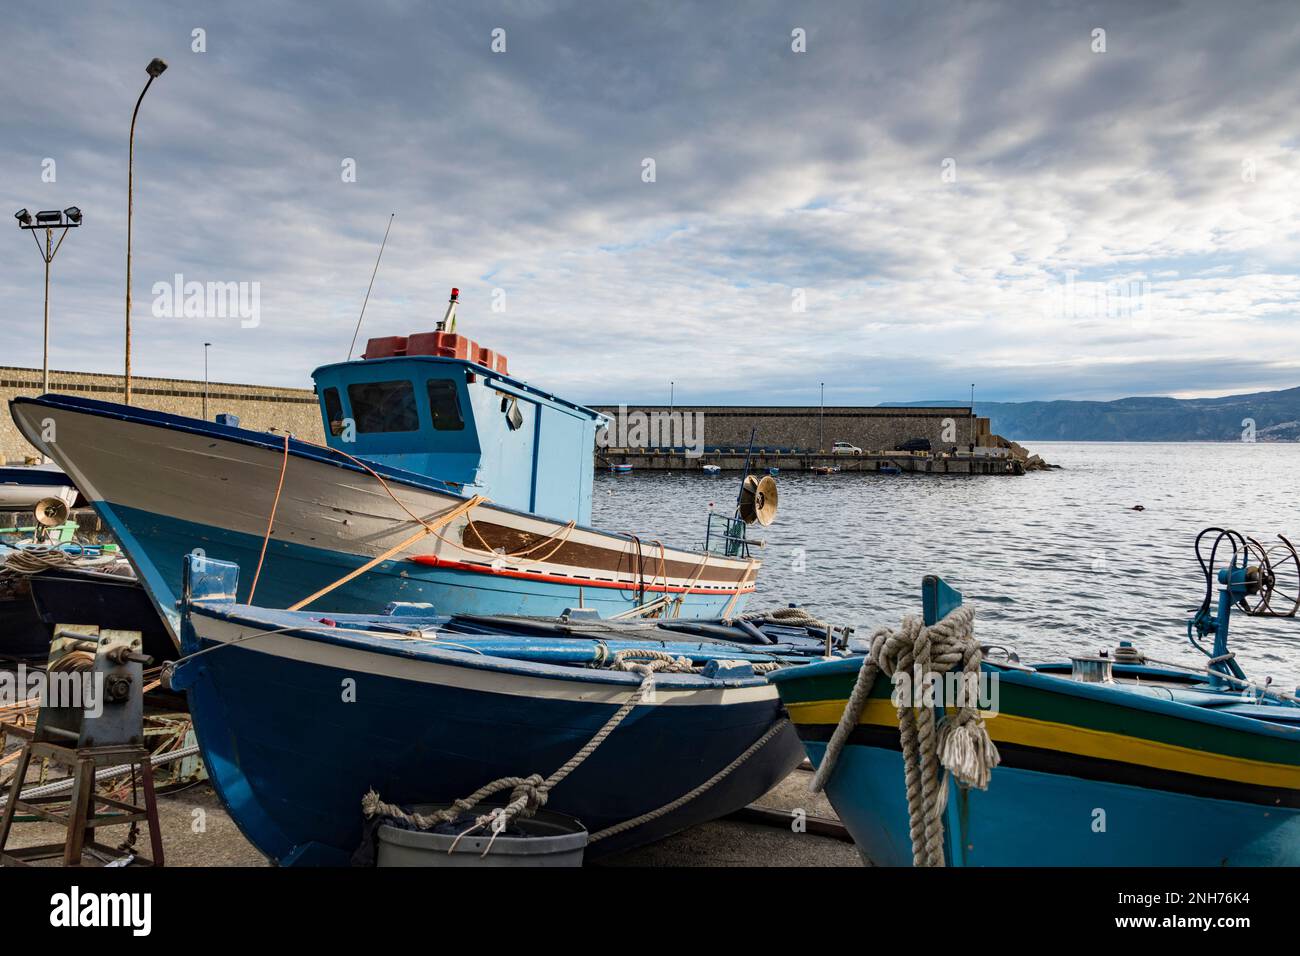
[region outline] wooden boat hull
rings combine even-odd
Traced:
[[[185,653],[226,645],[182,664],[172,685],[186,691],[205,765],[223,803],[248,840],[280,865],[345,865],[362,839],[361,797],[373,787],[388,801],[406,805],[453,800],[503,776],[551,773],[587,742],[639,683],[636,674],[475,655],[451,640],[444,646],[310,626],[241,640],[292,614],[195,604],[186,609],[182,633]],[[654,695],[634,710],[589,758],[551,792],[546,807],[577,817],[593,833],[664,807],[703,784],[779,725],[784,715],[774,689],[760,678],[711,679],[696,675],[664,674],[656,679]],[[792,728],[783,722],[771,736],[717,785],[664,816],[588,846],[588,860],[638,845],[734,811],[762,795],[797,766],[804,754]]]
[[[284,608],[331,584],[405,541],[418,527],[406,510],[427,521],[467,499],[439,482],[393,468],[374,465],[400,503],[366,470],[316,445],[290,440],[286,457],[284,437],[113,404],[60,396],[13,400],[10,410],[23,433],[65,469],[108,525],[173,628],[183,555],[196,551],[252,569],[259,566],[268,519],[275,506],[275,522],[257,580],[256,603]],[[666,594],[675,601],[671,613],[684,617],[715,617],[739,610],[755,586],[758,561],[666,548],[658,543],[565,524],[484,503],[440,530],[329,593],[328,606],[341,611],[372,612],[392,601],[429,602],[441,613],[561,614],[568,607],[590,607],[609,617]],[[42,433],[51,423],[58,440],[42,442]],[[245,598],[255,575],[250,571],[241,583]],[[286,477],[278,503],[276,491],[282,466]]]
[[[14,580],[0,592],[0,660],[44,660],[48,657],[51,632],[41,619],[35,608],[26,580]]]
[[[143,652],[154,658],[155,665],[176,658],[178,649],[158,612],[141,584],[135,578],[82,568],[51,568],[30,576],[28,580],[36,612],[49,628],[62,624],[91,624],[110,629],[138,631],[142,634]]]
[[[1085,684],[1049,674],[998,670],[998,710],[985,723],[1002,757],[987,791],[953,789],[945,816],[946,855],[950,866],[1151,866],[1300,865],[1300,733],[1295,708],[1278,708],[1277,723],[1232,712],[1239,706],[1258,711],[1259,705],[1193,705],[1200,690],[1140,693],[1114,685]],[[887,682],[881,680],[841,756],[825,792],[866,858],[877,865],[910,865],[912,857],[897,722]],[[772,675],[811,759],[818,765],[856,678],[858,662],[830,662]]]

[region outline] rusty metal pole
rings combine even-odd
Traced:
[[[44,259],[45,271],[44,311],[43,354],[43,367],[42,394],[48,394],[50,389],[49,376],[49,308],[50,270],[52,258],[52,229],[46,228],[46,243]]]
[[[135,105],[132,118],[129,137],[128,166],[128,198],[125,333],[124,403],[129,405],[131,401],[131,292],[133,193],[133,146],[135,125],[141,103],[154,79],[167,69],[167,64],[159,58],[154,58],[147,67],[149,77]]]

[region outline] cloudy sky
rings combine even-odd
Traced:
[[[86,218],[53,263],[53,367],[118,372],[122,359],[128,123],[152,56],[171,65],[145,98],[136,134],[134,369],[138,374],[202,376],[202,342],[211,340],[213,380],[306,386],[313,366],[345,357],[389,212],[397,213],[361,337],[431,329],[453,284],[462,288],[461,330],[509,355],[514,373],[582,401],[666,401],[671,379],[679,402],[815,403],[823,381],[828,404],[956,398],[1019,399],[1221,394],[1300,385],[1300,106],[1300,17],[1294,3],[601,3],[233,2],[228,4],[20,2],[5,5],[10,64],[0,85],[0,185],[12,210],[81,206]],[[0,259],[0,364],[40,365],[41,258],[12,222]],[[169,314],[154,286],[183,282],[244,283],[258,294],[256,325],[233,316]]]

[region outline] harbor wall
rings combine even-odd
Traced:
[[[972,416],[969,407],[794,406],[786,407],[737,406],[604,406],[594,407],[612,420],[621,415],[625,422],[638,413],[651,424],[649,440],[623,441],[636,426],[610,430],[607,447],[677,447],[697,443],[706,450],[748,447],[752,430],[756,447],[805,452],[829,451],[835,441],[847,442],[868,452],[893,450],[912,438],[926,438],[936,453],[956,446],[964,451],[972,444],[982,447],[994,444],[989,419]],[[683,443],[679,436],[666,437],[667,422],[681,416],[690,416],[683,429],[690,431]],[[658,430],[653,427],[655,420],[664,423]]]
[[[929,438],[936,453],[955,445],[964,452],[972,443],[980,448],[995,444],[988,419],[971,416],[969,407],[791,406],[787,407],[731,406],[595,406],[610,419],[622,413],[625,421],[636,413],[650,421],[688,417],[695,423],[686,443],[665,428],[638,445],[642,448],[679,447],[697,440],[706,450],[747,448],[752,430],[757,428],[756,447],[789,453],[828,451],[835,441],[847,441],[869,453],[893,450],[911,438]],[[238,415],[244,428],[285,431],[316,441],[325,440],[313,390],[213,382],[209,383],[209,418],[223,412]],[[139,407],[192,417],[202,417],[204,383],[186,379],[133,376],[133,403]],[[0,397],[7,405],[0,413],[0,460],[14,462],[36,453],[17,430],[8,411],[7,401],[18,396],[35,396],[41,393],[41,370],[0,365]],[[51,370],[52,392],[110,401],[122,401],[122,375]]]
[[[239,416],[242,426],[254,429],[285,431],[317,441],[323,441],[323,430],[313,390],[209,382],[209,419],[223,412]],[[135,406],[189,417],[202,417],[204,386],[202,381],[132,375],[132,401]],[[41,393],[42,374],[40,369],[0,366],[0,399],[5,403],[0,412],[0,461],[15,462],[37,453],[15,426],[8,408],[9,400],[21,396],[35,397]],[[122,401],[123,375],[50,370],[51,392],[113,402]]]

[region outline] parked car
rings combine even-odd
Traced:
[[[862,455],[862,449],[847,442],[839,441],[833,443],[831,453],[837,455]]]
[[[913,438],[899,444],[895,450],[907,452],[930,452],[932,448],[930,440],[926,438]]]

